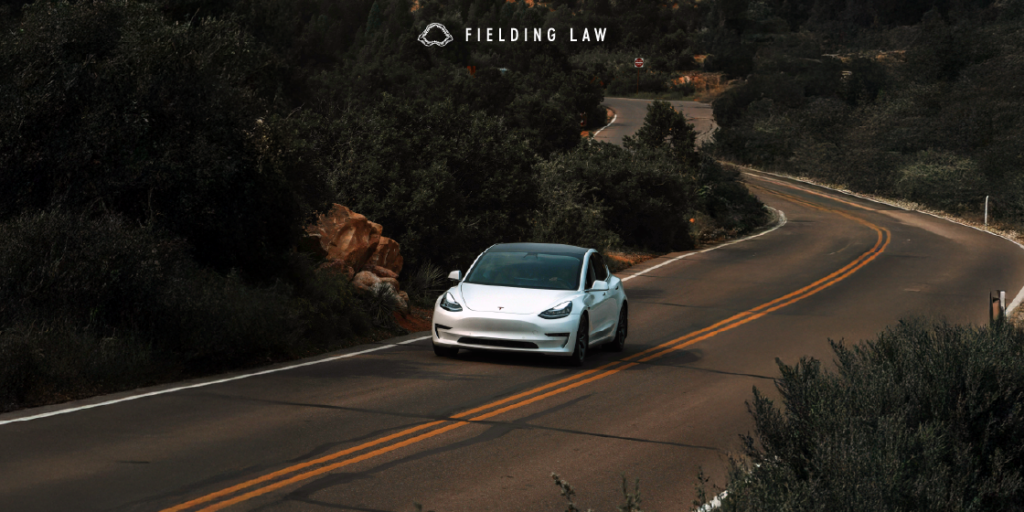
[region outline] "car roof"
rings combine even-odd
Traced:
[[[504,244],[497,244],[489,248],[486,252],[533,252],[551,254],[562,254],[582,257],[591,249],[574,246],[561,244],[539,243],[506,243]]]

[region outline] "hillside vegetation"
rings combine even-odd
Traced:
[[[904,322],[880,334],[877,338],[855,348],[833,342],[838,369],[835,373],[823,370],[819,361],[803,359],[793,366],[778,363],[782,375],[777,385],[782,397],[782,409],[756,390],[751,408],[756,424],[756,438],[746,437],[746,462],[734,461],[723,511],[799,510],[804,511],[898,510],[903,511],[1018,511],[1024,503],[1024,449],[1018,439],[1024,434],[1024,350],[1024,331],[1005,325],[986,330],[916,322]]]
[[[550,9],[492,0],[411,3],[404,0],[270,0],[36,1],[0,1],[0,362],[0,411],[318,353],[374,334],[375,323],[385,325],[366,297],[354,293],[345,278],[315,270],[319,262],[295,249],[304,225],[337,201],[377,222],[402,245],[406,274],[421,303],[431,302],[428,264],[464,269],[480,251],[494,243],[528,240],[657,251],[688,249],[703,238],[747,232],[765,221],[763,206],[737,183],[737,177],[696,151],[691,127],[665,103],[653,105],[647,135],[622,148],[581,140],[580,119],[604,125],[603,84],[614,79],[602,58],[578,60],[583,53],[615,55],[663,43],[661,35],[697,28],[712,12],[694,2],[692,13],[659,3],[553,4]],[[415,39],[427,24],[439,20],[457,34],[464,26],[529,26],[565,28],[581,21],[610,27],[605,46],[573,46],[562,39],[552,44],[425,47]],[[665,73],[689,59],[652,65],[651,73]],[[692,41],[685,31],[671,43],[683,50]],[[657,21],[657,31],[639,27]]]
[[[980,213],[986,196],[990,196],[991,219],[1017,229],[1024,224],[1024,89],[1020,79],[1024,72],[1024,4],[1018,1],[982,2],[898,2],[884,8],[871,2],[850,2],[840,9],[816,8],[789,20],[799,22],[800,31],[785,29],[759,35],[749,74],[715,103],[715,116],[721,127],[715,152],[720,156],[770,169],[808,177],[860,191],[902,199],[967,217]]]

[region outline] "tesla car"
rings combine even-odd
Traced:
[[[544,354],[563,357],[570,365],[582,365],[588,351],[598,345],[606,345],[613,351],[623,351],[628,325],[627,298],[620,279],[612,275],[597,250],[557,244],[514,243],[494,245],[478,256],[464,276],[460,270],[452,271],[449,278],[457,283],[440,296],[435,303],[432,334],[434,351],[439,356],[453,357],[462,349]]]

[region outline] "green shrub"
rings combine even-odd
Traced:
[[[109,335],[111,325],[126,328],[145,325],[150,321],[155,298],[177,278],[188,272],[191,263],[186,246],[178,240],[162,237],[152,229],[134,226],[110,214],[91,219],[84,215],[56,211],[22,215],[0,225],[0,299],[0,326],[23,322],[25,318],[38,318],[100,329],[98,335]]]
[[[671,77],[667,74],[663,72],[654,72],[643,69],[638,74],[635,69],[626,69],[619,72],[611,82],[607,85],[606,94],[613,96],[628,96],[638,92],[637,88],[639,87],[639,92],[646,92],[657,93],[669,91],[669,84]]]
[[[441,267],[428,262],[421,265],[412,272],[402,289],[407,292],[411,300],[421,307],[432,307],[434,302],[438,295],[449,287],[447,277],[448,273]]]
[[[27,4],[19,30],[6,32],[0,50],[0,203],[0,220],[28,210],[57,208],[78,211],[97,206],[140,222],[152,223],[189,241],[199,261],[223,271],[236,267],[255,277],[268,278],[278,271],[283,257],[295,243],[302,212],[284,173],[260,171],[251,134],[269,106],[263,98],[280,63],[232,20],[203,19],[181,24],[168,24],[154,4],[135,2],[40,2]]]
[[[532,221],[532,240],[537,242],[552,243],[559,243],[603,250],[621,244],[621,238],[608,228],[607,214],[610,209],[593,195],[597,188],[575,181],[570,181],[560,174],[559,168],[549,164],[543,164],[539,166],[538,185],[543,192],[540,196],[540,206]]]
[[[948,211],[961,212],[967,209],[976,210],[983,199],[984,177],[971,159],[959,157],[950,153],[929,150],[919,153],[897,171],[894,191],[904,198]]]
[[[674,162],[669,152],[663,149],[628,150],[606,143],[592,142],[538,165],[546,189],[554,192],[546,209],[552,218],[539,220],[542,233],[555,234],[571,239],[576,237],[598,243],[602,240],[611,241],[605,230],[613,231],[627,246],[657,250],[681,250],[694,247],[689,235],[686,213],[694,207],[695,176]],[[575,217],[576,213],[589,213],[594,217],[588,219]],[[566,196],[566,200],[559,200],[558,194]],[[546,222],[569,225],[554,226]]]
[[[693,167],[699,159],[696,147],[696,139],[697,135],[693,125],[689,123],[682,112],[676,112],[668,101],[654,101],[647,106],[644,124],[634,135],[624,137],[623,146],[634,151],[643,148],[668,148],[676,162],[685,167]]]
[[[904,321],[880,334],[876,339],[854,347],[833,343],[838,371],[825,372],[818,361],[802,359],[796,366],[779,365],[782,375],[777,385],[785,408],[781,410],[757,390],[751,409],[756,425],[757,439],[746,438],[747,454],[754,465],[733,468],[725,510],[889,510],[918,511],[1019,510],[1024,504],[1024,446],[1019,442],[1024,433],[1024,331],[1014,327],[972,328],[937,324],[930,327],[919,321]]]
[[[167,361],[158,356],[147,341],[131,331],[117,331],[104,336],[88,328],[77,328],[58,321],[44,325],[38,322],[27,324],[7,325],[0,332],[0,411],[7,411],[30,405],[37,405],[59,400],[71,399],[136,387],[154,382],[169,372]]]
[[[494,243],[520,240],[527,235],[529,214],[536,207],[537,197],[533,176],[534,155],[529,146],[500,120],[455,105],[449,101],[418,108],[414,103],[387,96],[373,110],[353,117],[342,134],[341,158],[330,178],[339,190],[337,201],[385,226],[385,234],[400,241],[406,264],[413,268],[428,260],[455,268],[468,265],[482,249]]]
[[[236,272],[225,276],[195,264],[185,243],[153,228],[136,226],[110,213],[89,217],[57,211],[21,215],[0,225],[0,333],[0,406],[8,409],[136,387],[171,378],[207,373],[304,355],[336,346],[357,333],[367,333],[369,326],[352,297],[346,277],[328,272],[314,272],[311,262],[296,254],[287,265],[289,271],[273,284],[256,286],[246,281]]]

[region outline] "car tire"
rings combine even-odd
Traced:
[[[583,317],[578,328],[573,353],[565,359],[566,365],[578,367],[583,365],[589,345],[589,326],[587,318]]]
[[[459,347],[452,347],[442,346],[437,344],[433,344],[433,349],[436,356],[441,357],[455,357],[459,351]]]
[[[628,331],[628,313],[627,306],[623,305],[622,309],[621,309],[618,322],[616,326],[616,334],[614,339],[608,346],[609,351],[616,352],[623,352],[626,338]]]

